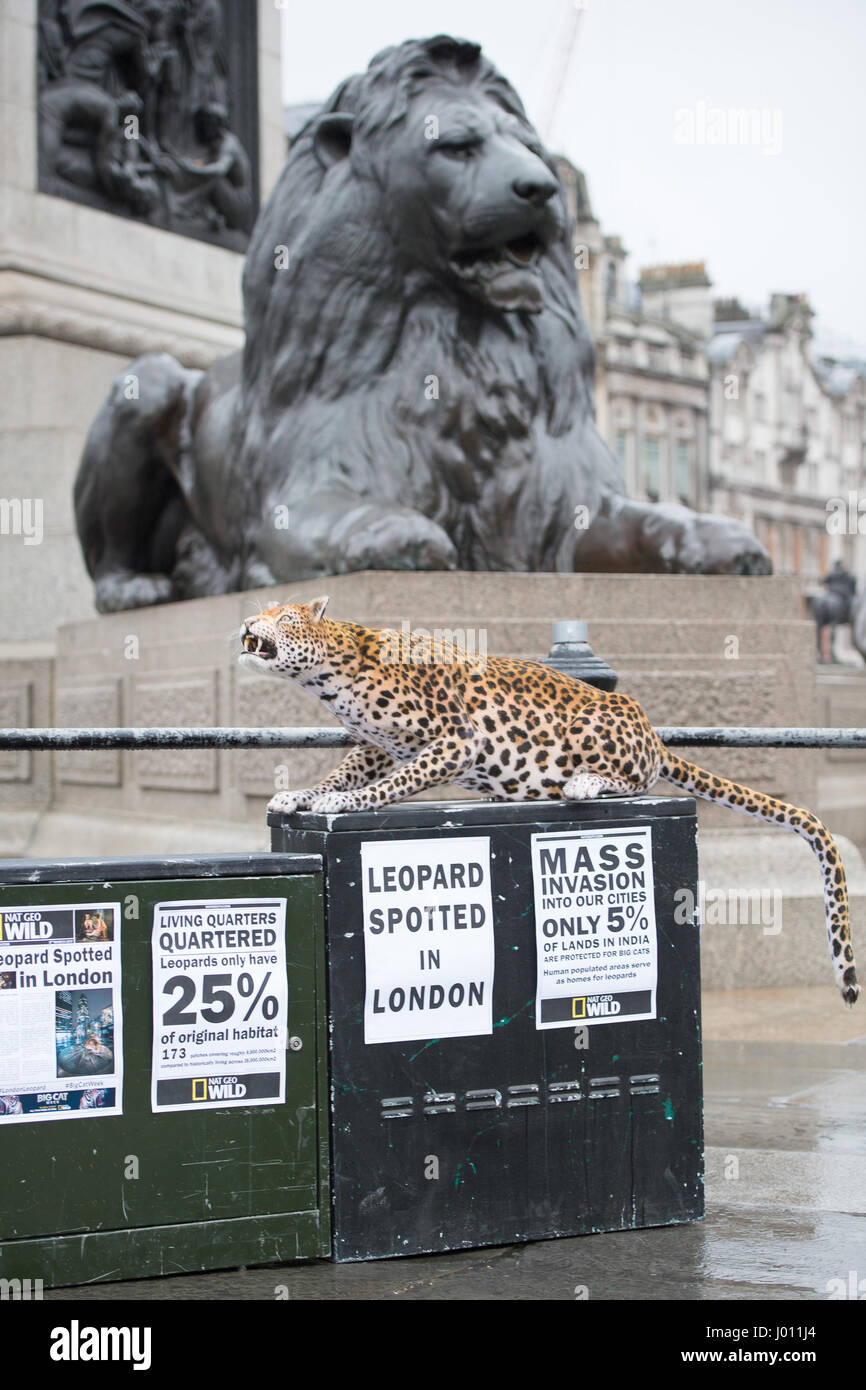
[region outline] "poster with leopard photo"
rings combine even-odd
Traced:
[[[120,944],[119,937],[120,903],[8,907],[0,913],[0,1125],[67,1118],[122,1114],[122,1071],[123,1067]]]
[[[532,858],[537,954],[536,1029],[617,1022],[656,1018],[657,946],[650,826],[532,835]]]

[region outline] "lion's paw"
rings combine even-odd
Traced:
[[[697,513],[686,513],[687,519],[679,530],[674,526],[668,545],[668,553],[674,552],[676,558],[670,567],[677,571],[718,574],[762,575],[772,573],[772,560],[766,549],[742,523],[727,517]]]
[[[100,613],[108,613],[155,605],[170,602],[175,595],[171,578],[165,575],[151,574],[130,575],[124,572],[118,574],[109,574],[96,581],[94,594],[96,607]]]
[[[451,540],[442,528],[426,516],[407,508],[392,508],[382,505],[374,515],[364,515],[363,522],[346,539],[344,551],[344,561],[348,570],[401,568],[446,570],[456,568],[457,552]]]

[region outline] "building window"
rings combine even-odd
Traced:
[[[819,547],[819,534],[813,527],[803,527],[803,541],[804,553],[802,573],[806,576],[813,579],[817,578],[817,570],[816,559]]]
[[[676,491],[679,499],[686,504],[691,498],[691,470],[690,447],[688,441],[678,440],[676,444]]]
[[[632,340],[621,337],[616,337],[611,340],[608,346],[608,352],[609,360],[622,364],[630,363],[632,356]]]
[[[779,561],[778,535],[776,524],[768,518],[756,516],[753,522],[753,529],[756,537],[766,548],[769,552],[772,560],[774,571],[778,571]]]
[[[645,494],[650,501],[658,501],[660,496],[661,469],[660,464],[660,440],[656,437],[645,437],[643,441],[643,456],[642,483]]]
[[[615,450],[617,459],[624,474],[626,473],[627,465],[627,433],[621,430],[616,432],[615,441]]]

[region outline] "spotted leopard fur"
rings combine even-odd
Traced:
[[[845,1003],[852,1006],[859,993],[850,934],[846,880],[838,849],[823,824],[811,813],[711,774],[665,749],[638,703],[622,693],[605,693],[534,662],[470,656],[425,634],[407,635],[325,618],[327,597],[308,604],[277,606],[243,622],[241,661],[250,668],[294,679],[328,706],[358,742],[335,771],[313,788],[275,795],[269,810],[334,812],[381,807],[450,782],[495,799],[589,799],[605,794],[633,795],[647,791],[661,777],[697,796],[724,804],[767,822],[790,827],[810,844],[821,864],[829,942],[837,982]]]

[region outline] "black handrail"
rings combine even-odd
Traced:
[[[247,748],[312,749],[350,746],[356,741],[341,727],[264,728],[166,727],[162,728],[72,728],[60,729],[40,728],[0,730],[0,750],[64,751],[73,750],[194,748],[237,749]],[[693,727],[659,726],[655,731],[666,746],[765,748],[823,748],[866,749],[866,728]]]

